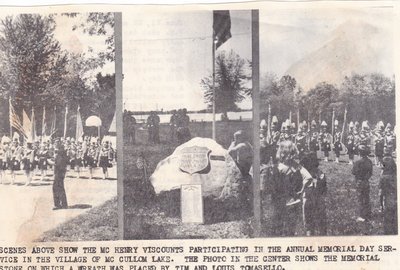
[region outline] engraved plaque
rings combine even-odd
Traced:
[[[205,147],[191,146],[193,147],[189,147],[182,149],[181,154],[179,166],[180,170],[189,174],[200,173],[206,169],[207,169],[210,163],[209,155],[211,151],[211,150],[206,147]]]

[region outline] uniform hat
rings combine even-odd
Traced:
[[[390,123],[387,123],[386,128],[387,129],[392,127]]]
[[[361,128],[362,126],[362,129],[369,129],[368,121],[363,121],[362,124]]]
[[[337,120],[334,121],[334,126],[338,126],[339,125],[339,121]]]
[[[322,121],[321,126],[326,127],[327,127],[327,123],[324,121]]]
[[[349,124],[349,128],[354,128],[354,123],[351,121]]]
[[[315,126],[314,127],[316,126],[316,122],[317,121],[313,120],[312,119],[311,126]]]
[[[272,116],[272,123],[278,123],[278,119],[277,116],[273,115],[275,116]]]
[[[260,129],[266,129],[268,125],[267,124],[266,120],[264,118],[262,121],[261,119],[260,125]]]

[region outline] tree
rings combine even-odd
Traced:
[[[263,78],[261,82],[261,89],[260,93],[261,103],[260,105],[261,109],[261,118],[266,118],[269,105],[271,106],[271,111],[282,121],[289,117],[289,113],[291,110],[294,116],[297,109],[299,98],[301,95],[301,88],[297,84],[296,79],[288,75],[284,75],[279,80],[276,75],[271,73],[267,73]]]
[[[85,33],[89,35],[105,36],[106,50],[98,53],[98,57],[94,58],[87,59],[88,64],[95,67],[98,66],[102,66],[108,61],[114,62],[115,58],[115,50],[114,27],[115,22],[114,17],[114,13],[110,12],[92,12],[80,15],[85,17],[83,22],[77,25],[72,26],[74,31],[80,29]],[[80,13],[63,13],[63,15],[70,17],[77,17]]]
[[[59,43],[54,37],[55,22],[52,16],[45,16],[30,14],[21,14],[14,18],[10,16],[1,21],[2,29],[0,35],[1,67],[1,76],[0,81],[1,95],[6,98],[11,97],[22,106],[28,107],[36,105],[40,106],[54,98],[54,92],[60,88],[63,82],[63,78],[67,72],[65,68],[68,62],[66,53],[62,51]]]
[[[390,78],[378,73],[373,73],[371,74],[354,74],[351,76],[345,78],[341,86],[341,99],[346,101],[348,104],[350,120],[357,121],[369,120],[372,124],[382,120],[385,122],[395,122],[395,85],[394,78]]]
[[[336,86],[325,82],[319,83],[306,94],[303,101],[309,112],[309,116],[310,120],[316,120],[314,119],[325,120],[329,124],[329,119],[331,119],[331,113],[333,109],[338,110],[337,106],[334,105],[337,101],[339,95],[339,91]]]
[[[204,91],[204,97],[210,109],[212,107],[212,103],[215,98],[216,112],[220,112],[227,116],[227,111],[237,111],[238,107],[236,103],[241,102],[246,96],[250,95],[249,87],[247,87],[248,80],[248,76],[246,76],[246,61],[233,51],[228,54],[222,52],[218,54],[215,60],[215,97],[213,94],[213,79],[212,75],[206,77],[201,80],[201,86]]]

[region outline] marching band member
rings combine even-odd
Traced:
[[[321,126],[321,131],[319,135],[319,139],[321,147],[321,150],[324,154],[324,160],[328,163],[329,153],[331,150],[332,136],[327,131],[327,123],[324,121],[322,121]]]
[[[108,177],[108,168],[112,166],[112,161],[113,155],[111,147],[109,145],[109,141],[105,140],[104,141],[101,147],[100,146],[98,157],[99,155],[98,162],[98,166],[102,168],[103,174],[103,179],[109,178]]]
[[[48,159],[50,158],[48,149],[47,148],[45,144],[42,144],[40,147],[39,151],[37,153],[38,165],[41,175],[41,180],[42,182],[47,174]]]
[[[82,144],[82,140],[80,138],[77,142],[76,153],[75,166],[75,170],[77,173],[77,178],[80,179],[80,175],[81,167],[83,166],[83,162],[85,150]]]
[[[390,123],[389,123],[386,125],[385,132],[384,147],[388,149],[387,151],[391,152],[391,153],[395,152],[396,148],[396,137],[394,132]]]
[[[87,150],[86,157],[86,163],[88,167],[90,176],[89,175],[89,179],[92,179],[93,175],[93,168],[95,168],[97,163],[98,155],[98,151],[96,141],[93,141],[93,139],[90,145]]]
[[[351,121],[349,124],[349,131],[346,140],[347,147],[348,151],[349,163],[351,165],[353,165],[354,160],[354,156],[357,152],[357,148],[356,139],[354,132],[354,123]]]
[[[21,150],[22,152],[22,159],[23,167],[27,179],[25,184],[26,186],[30,185],[30,184],[32,180],[32,174],[34,162],[34,152],[33,145],[31,141],[27,141],[26,148]]]
[[[299,152],[299,159],[300,157],[300,160],[304,153],[308,151],[308,145],[307,143],[308,139],[307,128],[307,124],[304,120],[300,125],[299,127],[299,131],[296,135],[295,140],[295,144]]]
[[[341,136],[341,132],[339,128],[339,124],[338,120],[335,120],[334,124],[334,128],[333,145],[333,150],[335,154],[335,162],[338,163],[339,163],[340,152],[342,151]]]
[[[384,151],[384,125],[383,121],[379,121],[376,126],[376,128],[373,134],[374,138],[375,150],[375,165],[378,166],[382,166],[382,163]]]
[[[11,148],[10,146],[10,157],[8,166],[11,172],[11,184],[13,185],[15,181],[15,171],[21,170],[20,169],[20,165],[22,152],[22,148],[19,144],[19,142],[17,138],[13,141]]]
[[[319,144],[319,134],[315,120],[312,120],[311,125],[309,137],[309,149],[316,154],[320,149]]]

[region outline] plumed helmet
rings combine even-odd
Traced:
[[[321,126],[322,127],[327,127],[327,123],[324,121],[322,121]]]

